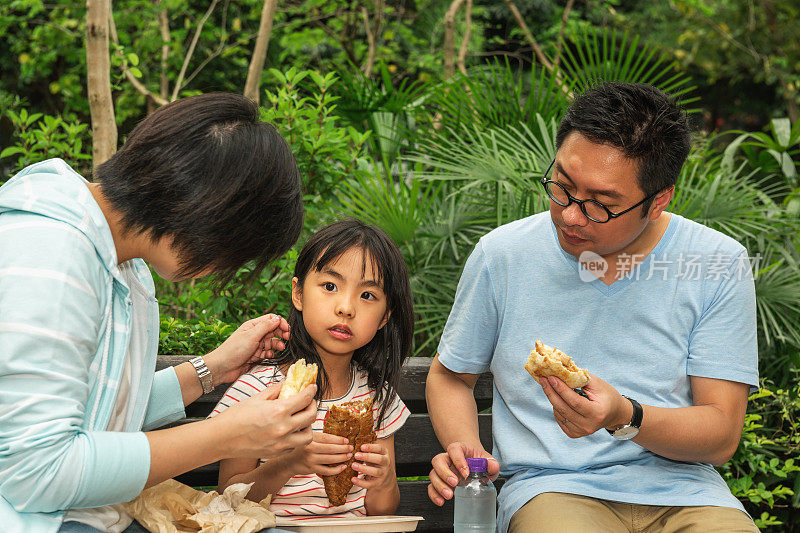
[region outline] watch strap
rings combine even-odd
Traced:
[[[189,361],[194,367],[196,371],[204,394],[208,394],[214,390],[212,375],[205,362],[202,356],[191,358]]]
[[[623,397],[630,401],[633,407],[633,412],[631,420],[629,424],[613,429],[606,428],[609,434],[616,437],[615,433],[619,430],[625,428],[633,428],[640,429],[643,418],[643,409],[639,402],[627,396],[623,395]]]
[[[629,426],[634,427],[640,429],[642,423],[643,417],[643,408],[639,402],[629,397],[622,395],[626,398],[632,403],[633,407],[633,414]]]

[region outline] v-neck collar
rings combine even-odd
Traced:
[[[640,276],[639,271],[648,267],[652,257],[661,253],[668,245],[677,228],[679,215],[670,212],[670,220],[667,228],[657,244],[643,260],[633,268],[634,269],[621,279],[617,280],[610,285],[606,285],[603,281],[597,278],[591,281],[585,282],[580,280],[578,271],[579,263],[575,257],[563,250],[558,240],[555,226],[550,218],[549,220],[553,239],[553,243],[562,256],[575,272],[576,280],[591,285],[605,296],[609,297],[621,291],[628,286]]]

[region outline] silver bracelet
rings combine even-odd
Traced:
[[[189,361],[194,367],[196,371],[203,390],[203,394],[208,394],[214,390],[212,375],[205,362],[202,356],[191,358]]]

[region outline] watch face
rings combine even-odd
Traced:
[[[638,434],[639,430],[638,428],[630,426],[626,426],[619,429],[614,432],[613,435],[616,439],[623,440],[628,440],[634,438]]]

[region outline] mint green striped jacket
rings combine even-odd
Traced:
[[[0,522],[2,531],[57,532],[66,509],[95,507],[132,500],[144,487],[150,467],[150,447],[143,431],[184,417],[180,388],[173,368],[155,373],[159,328],[157,302],[153,296],[149,313],[149,343],[140,381],[131,385],[132,418],[125,432],[105,432],[116,398],[128,347],[131,324],[130,291],[119,270],[110,230],[84,179],[59,158],[28,166],[0,188]],[[153,280],[144,261],[135,258],[132,265],[145,288],[154,292]]]

